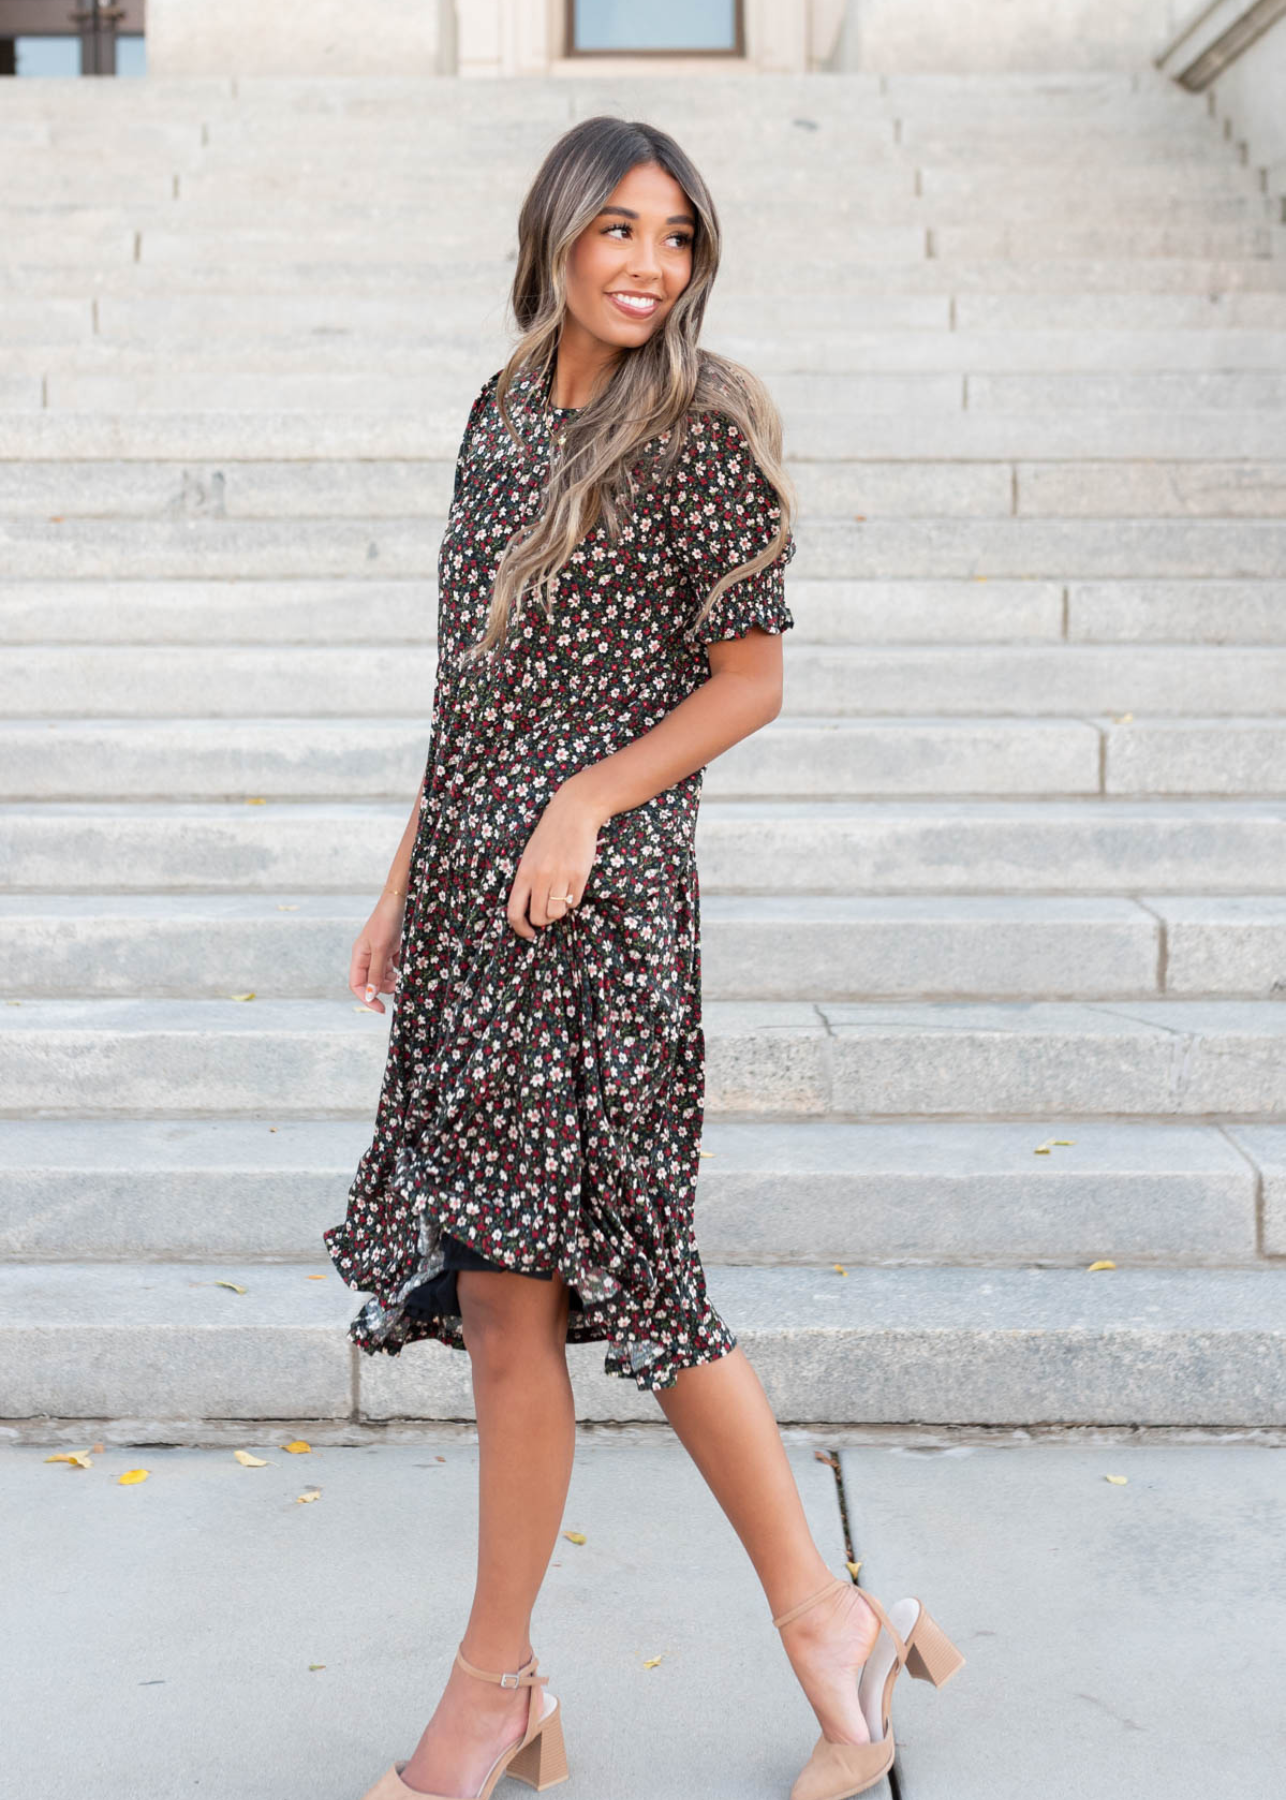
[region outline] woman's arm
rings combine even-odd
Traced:
[[[574,789],[599,826],[616,814],[642,804],[703,766],[780,714],[783,691],[782,635],[754,627],[743,637],[706,646],[712,675],[653,728],[616,752],[576,773],[558,791]]]
[[[352,949],[349,976],[350,989],[368,1010],[383,1013],[386,1009],[377,996],[382,992],[392,993],[395,985],[412,854],[418,828],[421,803],[427,774],[426,769],[407,824],[393,859],[387,882]]]
[[[385,891],[396,888],[404,897],[408,889],[412,852],[417,834],[422,801],[428,769],[422,778],[409,818],[391,865]]]
[[[593,864],[599,828],[612,816],[642,804],[699,769],[779,714],[783,695],[782,635],[754,626],[743,636],[706,645],[712,675],[655,726],[612,754],[583,768],[560,785],[546,806],[522,856],[509,897],[506,916],[515,931],[528,938],[569,909],[558,898],[571,893],[578,903]],[[549,913],[546,903],[552,892],[556,909]]]

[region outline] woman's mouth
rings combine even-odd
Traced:
[[[646,318],[651,316],[660,304],[659,297],[616,292],[607,296],[621,312],[633,318]]]

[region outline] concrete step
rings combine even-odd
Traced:
[[[1286,289],[1286,272],[1279,257],[1131,257],[1126,247],[1117,254],[1083,257],[941,259],[929,257],[923,235],[915,261],[865,261],[811,254],[794,261],[789,279],[743,251],[732,250],[718,277],[726,296],[776,296],[784,303],[797,293],[842,293],[847,297],[913,295],[1179,295],[1194,299],[1228,291],[1278,293]],[[513,272],[502,255],[444,255],[435,263],[323,262],[316,260],[255,266],[252,276],[237,262],[176,265],[125,260],[94,265],[42,261],[28,254],[10,262],[6,290],[12,297],[166,296],[259,294],[289,296],[311,291],[383,301],[402,296],[428,303],[443,295],[476,297],[480,308],[495,307]]]
[[[1279,802],[1258,800],[874,801],[722,801],[703,801],[696,836],[704,892],[856,893],[1133,895],[1148,890],[1188,895],[1286,894],[1286,813]],[[0,815],[0,858],[11,892],[78,893],[180,893],[365,892],[386,868],[407,822],[409,804],[369,802],[217,803],[12,803]]]
[[[1279,332],[1286,328],[1286,295],[1236,290],[1206,294],[1064,293],[1056,296],[967,294],[952,303],[951,295],[818,292],[759,296],[726,292],[720,281],[710,299],[705,332],[787,331],[807,342],[815,332],[934,331],[985,334],[1011,331],[1059,334],[1072,354],[1081,333],[1132,334],[1145,355],[1153,332]],[[412,337],[426,329],[423,308],[405,297],[360,297],[309,291],[288,294],[189,294],[179,317],[165,296],[102,295],[47,303],[0,293],[0,321],[10,341],[84,342],[100,335],[105,341],[240,337],[247,331],[247,301],[253,298],[253,329],[285,340],[299,336]],[[436,298],[431,319],[435,332],[474,337],[503,330],[503,306],[493,297],[444,293]]]
[[[973,998],[986,999],[1279,998],[1286,952],[1286,897],[891,895],[881,897],[702,893],[703,993],[710,1000]],[[375,900],[370,888],[352,895],[284,894],[53,894],[0,896],[0,987],[8,997],[225,998],[230,967],[258,998],[333,998],[344,989],[352,944]]]
[[[1286,332],[1228,327],[1217,330],[1172,329],[1166,332],[1033,330],[977,332],[876,327],[856,332],[837,326],[816,330],[803,345],[768,324],[710,328],[702,338],[713,351],[753,364],[762,376],[828,371],[832,373],[1044,373],[1207,374],[1282,370],[1286,363]],[[380,378],[401,374],[422,377],[500,367],[508,348],[495,328],[482,332],[348,330],[306,335],[260,329],[237,336],[201,337],[184,317],[181,336],[172,315],[171,331],[149,338],[99,334],[69,342],[62,320],[48,339],[33,335],[12,347],[6,360],[10,376],[50,374],[51,378],[150,376],[162,371],[185,377],[261,372],[275,377],[356,375]]]
[[[1286,582],[1197,579],[1073,582],[965,578],[819,581],[793,578],[789,589],[797,644],[952,644],[1093,642],[1237,645],[1286,643]],[[70,581],[0,580],[0,641],[6,644],[133,643],[364,645],[379,642],[428,645],[436,638],[437,585],[430,578],[362,579],[359,595],[352,579],[253,580],[108,580],[88,578]]]
[[[942,646],[850,645],[809,642],[807,618],[799,618],[802,642],[786,644],[786,699],[789,712],[802,720],[940,716],[954,719],[1004,715],[1034,718],[1084,713],[1178,716],[1277,716],[1286,708],[1286,657],[1274,647],[1091,644]],[[189,718],[195,721],[276,716],[421,720],[430,718],[437,650],[395,645],[218,645],[196,655],[190,645],[13,645],[0,664],[0,710],[14,719],[55,720]]]
[[[1111,719],[837,718],[784,716],[717,758],[705,776],[705,794],[723,799],[786,798],[1115,795],[1124,797],[1221,795],[1249,797],[1286,795],[1286,718]],[[0,798],[28,800],[124,799],[233,800],[250,793],[277,799],[394,799],[414,792],[423,773],[428,733],[423,719],[292,719],[29,720],[0,723]]]
[[[1286,418],[1267,408],[1245,411],[1192,406],[1171,412],[1072,408],[1060,414],[912,410],[850,416],[835,410],[786,408],[783,418],[793,465],[890,460],[985,462],[1165,459],[1169,462],[1286,460]],[[326,465],[338,460],[455,462],[466,412],[478,388],[471,383],[448,404],[445,400],[430,413],[197,411],[51,412],[38,408],[0,410],[0,462],[96,460],[231,462],[293,461],[310,463],[323,479]],[[16,379],[33,395],[30,377]]]
[[[424,770],[428,736],[423,717],[314,720],[297,717],[259,720],[188,719],[0,722],[0,799],[233,799],[251,793],[279,798],[395,799],[414,794]],[[965,718],[870,721],[781,717],[713,762],[705,778],[705,793],[715,797],[789,796],[821,799],[843,795],[1089,794],[1100,791],[1103,732],[1089,721],[1048,719],[985,721]],[[1259,721],[1255,732],[1236,722],[1222,726],[1229,742],[1220,747],[1217,728],[1203,730],[1183,766],[1210,791],[1259,793],[1286,790],[1286,722]],[[1187,744],[1182,724],[1129,746],[1115,791],[1148,792],[1151,779],[1173,792],[1176,776],[1161,761],[1168,743]]]
[[[1097,1117],[1213,1117],[1271,1122],[1286,1114],[1286,1008],[1273,1002],[1160,1000],[1106,1003],[828,1002],[713,1002],[704,1008],[707,1111],[745,1116],[999,1118],[1069,1112]],[[386,1052],[388,1021],[350,1000],[217,1000],[28,1000],[0,1011],[0,1085],[7,1114],[41,1116],[252,1114],[270,1120],[318,1113],[369,1114],[375,1105]]]
[[[1286,373],[1277,369],[1075,372],[972,372],[952,368],[942,372],[837,372],[831,376],[764,370],[764,380],[783,411],[823,411],[829,403],[849,412],[1002,412],[1070,408],[1092,413],[1280,409],[1286,396]],[[332,373],[307,367],[296,373],[210,366],[167,375],[155,366],[140,373],[80,373],[55,366],[46,374],[18,372],[6,377],[9,408],[107,412],[224,409],[247,412],[324,410],[395,411],[421,408],[463,414],[476,391],[477,359],[464,350],[456,358],[428,359],[425,372],[399,375],[365,364]]]
[[[1104,728],[1103,785],[1109,795],[1192,796],[1198,794],[1286,796],[1286,721],[1242,716],[1236,719],[1189,719],[1182,721],[1136,719]]]
[[[1230,250],[1253,242],[1229,228],[1276,224],[1281,212],[1249,171],[1235,165],[1195,165],[1224,179],[1162,184],[1143,170],[1117,188],[1045,169],[1035,182],[1017,184],[992,171],[974,177],[964,195],[940,189],[934,175],[909,164],[871,164],[855,189],[850,170],[811,160],[786,165],[768,154],[739,165],[719,181],[719,211],[732,238],[738,238],[754,209],[774,236],[798,236],[802,211],[831,233],[838,227],[890,231],[912,225],[988,231],[1021,225],[1045,235],[1056,217],[1061,235],[1102,238],[1134,223],[1147,241],[1174,233],[1185,247],[1214,242]],[[445,192],[429,190],[423,168],[358,165],[320,190],[289,165],[265,180],[261,165],[155,178],[135,188],[118,172],[115,188],[79,188],[60,173],[13,171],[24,182],[20,197],[0,202],[0,227],[7,237],[31,236],[43,248],[52,221],[83,242],[97,239],[113,250],[119,229],[185,239],[218,230],[241,236],[276,227],[286,244],[305,244],[310,229],[329,243],[368,236],[377,256],[402,234],[464,245],[470,216],[477,220],[476,243],[511,232],[530,172],[508,167],[483,171]],[[763,189],[768,176],[776,176],[771,193]]]
[[[854,1269],[844,1278],[825,1268],[744,1269],[711,1263],[707,1270],[711,1298],[760,1371],[777,1418],[786,1421],[1277,1426],[1286,1421],[1286,1269],[1123,1269],[1091,1276],[1078,1269]],[[0,1269],[6,1381],[0,1408],[7,1417],[194,1419],[468,1418],[468,1358],[431,1343],[394,1358],[362,1356],[346,1337],[361,1297],[342,1284],[327,1258],[272,1267],[241,1262],[13,1265]],[[603,1379],[577,1410],[588,1418],[655,1418],[655,1400],[630,1381]],[[576,1372],[602,1371],[602,1345],[575,1348]],[[216,1285],[228,1279],[246,1286],[244,1295]]]
[[[1114,220],[1109,205],[1104,223],[1078,225],[1075,219],[1029,223],[1024,221],[993,223],[986,220],[957,224],[935,221],[930,230],[929,255],[945,261],[1037,257],[1072,260],[1125,257],[1193,259],[1272,258],[1284,247],[1279,225],[1268,223],[1191,223],[1180,219],[1172,223],[1145,224]],[[887,255],[904,254],[890,246]]]
[[[820,516],[802,529],[791,579],[896,578],[1224,578],[1279,579],[1286,564],[1286,523],[1272,519],[881,519],[848,521]],[[436,575],[442,521],[425,518],[290,520],[196,518],[0,520],[9,579],[110,579],[346,577],[377,564],[380,578]]]
[[[954,1265],[1084,1264],[1104,1256],[1133,1265],[1253,1266],[1256,1258],[1256,1192],[1278,1172],[1286,1128],[1124,1123],[1077,1118],[1010,1123],[938,1122],[845,1124],[708,1122],[703,1133],[696,1216],[702,1252],[711,1261],[735,1265],[934,1263]],[[372,1132],[365,1121],[309,1118],[270,1126],[256,1119],[142,1119],[0,1120],[0,1261],[302,1260],[317,1254],[320,1230],[342,1206]],[[1286,1220],[1280,1197],[1270,1208],[1277,1230]]]
[[[233,576],[224,579],[23,581],[0,581],[0,642],[7,644],[55,642],[168,643],[283,642],[327,644],[383,642],[426,645],[436,641],[437,581],[424,577],[355,580],[241,580]],[[1051,589],[1044,596],[1044,614],[1061,609],[1061,597]],[[1015,598],[1015,617],[1036,610]]]
[[[1023,517],[1127,517],[1256,518],[1286,516],[1286,462],[1126,462],[1018,463],[1013,470],[1013,510]],[[878,512],[881,495],[877,486],[875,504],[868,511]]]
[[[1084,332],[1174,332],[1178,331],[1279,330],[1286,321],[1286,295],[1232,289],[1205,294],[1067,293],[1055,296],[969,293],[956,299],[951,310],[954,328],[966,333],[1020,330],[1067,333],[1069,338]]]

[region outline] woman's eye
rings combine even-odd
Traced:
[[[685,233],[670,233],[669,238],[677,248],[682,249],[690,245],[692,241],[691,236]],[[629,225],[623,222],[618,222],[606,228],[606,235],[617,231],[626,232],[630,229]]]

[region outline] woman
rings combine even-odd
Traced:
[[[545,1693],[527,1632],[561,1523],[576,1439],[566,1342],[602,1340],[605,1370],[652,1392],[745,1543],[823,1735],[795,1800],[854,1793],[878,1779],[893,1755],[878,1709],[861,1705],[855,1674],[870,1655],[884,1614],[846,1578],[834,1578],[812,1539],[774,1417],[756,1374],[709,1298],[692,1223],[704,1089],[695,826],[704,765],[780,712],[791,496],[780,463],[781,422],[760,382],[697,342],[719,255],[719,221],[703,180],[672,138],[646,125],[602,117],[580,122],[551,149],[522,208],[512,301],[521,336],[508,364],[482,386],[467,420],[439,565],[439,664],[426,775],[381,897],[354,947],[350,984],[376,1011],[397,991],[374,1141],[358,1169],[345,1221],[322,1234],[345,1281],[371,1294],[349,1331],[364,1352],[393,1354],[422,1336],[469,1352],[480,1448],[479,1572],[472,1609],[446,1688],[409,1761],[390,1766],[366,1800],[488,1795],[504,1772],[542,1788],[566,1776],[558,1701]]]

